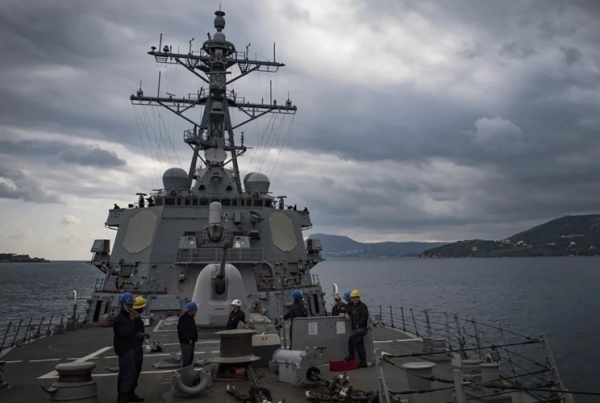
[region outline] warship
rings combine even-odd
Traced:
[[[341,293],[335,284],[321,285],[311,269],[323,260],[319,239],[304,239],[303,231],[312,228],[310,211],[271,193],[269,177],[256,171],[241,176],[238,160],[247,150],[242,137],[238,143],[234,135],[237,128],[266,114],[295,114],[298,108],[289,100],[252,103],[228,88],[232,83],[254,72],[276,73],[284,64],[276,61],[275,47],[272,61],[253,60],[225,38],[225,12],[218,10],[214,19],[215,32],[196,50],[190,41],[188,53],[180,53],[161,39],[148,53],[157,63],[182,66],[207,86],[185,96],[151,96],[140,88],[130,98],[135,105],[164,107],[190,124],[182,139],[192,148],[189,168],[174,167],[163,172],[163,188],[136,195],[136,203],[110,209],[105,226],[116,231],[112,248],[110,239],[94,240],[91,263],[104,274],[94,287],[84,314],[79,314],[76,293],[72,314],[12,322],[0,330],[0,402],[70,401],[75,402],[109,402],[117,400],[117,360],[113,348],[111,323],[120,308],[120,296],[127,291],[148,301],[142,316],[149,334],[137,392],[148,402],[188,401],[193,402],[410,402],[414,403],[479,402],[573,402],[573,396],[563,384],[545,334],[524,336],[494,324],[443,312],[397,307],[371,306],[366,342],[367,366],[358,368],[355,360],[347,359],[350,322],[342,316],[332,316],[325,302],[326,289],[334,295]],[[176,327],[178,317],[191,300],[199,305],[195,320],[199,333],[193,366],[182,368]],[[300,291],[309,316],[294,319],[293,338],[289,340],[289,323],[283,320],[295,291]],[[225,330],[233,299],[239,300],[248,320],[236,329]],[[204,109],[199,122],[185,113],[196,106]],[[237,109],[245,118],[235,124],[230,111]],[[235,66],[240,70],[236,77],[229,71]]]

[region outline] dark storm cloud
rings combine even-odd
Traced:
[[[566,23],[559,23],[552,21],[548,20],[541,22],[538,26],[543,35],[547,38],[552,39],[559,37],[569,36],[577,32],[578,27],[573,23],[568,22]]]
[[[178,27],[193,24],[193,15],[177,15],[172,8],[153,13],[151,5],[142,3],[130,4],[115,1],[99,2],[90,1],[70,2],[51,0],[9,1],[0,6],[0,34],[3,38],[0,49],[11,56],[0,59],[0,68],[4,79],[0,86],[0,123],[45,130],[50,127],[67,134],[108,140],[139,147],[138,124],[145,125],[147,130],[159,130],[154,111],[139,111],[140,121],[134,120],[128,96],[138,88],[140,78],[151,78],[155,87],[157,73],[152,59],[145,54],[152,45],[157,45],[159,32],[169,24],[170,39],[177,38]],[[168,74],[163,74],[163,89],[168,89]]]
[[[596,21],[600,8],[587,1],[480,2],[475,0],[401,2],[389,0],[376,3],[360,1],[349,3],[347,21],[330,16],[325,24],[301,2],[237,4],[225,4],[227,37],[241,50],[251,41],[250,56],[271,59],[273,41],[278,41],[278,55],[289,65],[278,75],[277,100],[288,86],[298,109],[292,146],[309,154],[326,153],[365,167],[363,172],[349,176],[336,172],[315,172],[310,188],[302,193],[291,183],[288,194],[297,193],[306,201],[318,224],[340,229],[379,228],[387,234],[398,232],[435,234],[436,229],[447,239],[457,231],[474,234],[477,226],[491,236],[518,228],[522,222],[593,210],[600,204],[600,175],[596,157],[600,152],[599,90],[600,26]],[[0,59],[0,125],[119,143],[140,154],[154,155],[165,148],[164,136],[171,135],[178,150],[187,150],[179,137],[186,124],[169,126],[159,122],[170,112],[145,109],[133,114],[127,97],[138,88],[140,78],[147,95],[156,93],[156,64],[146,53],[163,31],[165,43],[185,53],[191,37],[196,50],[212,29],[213,6],[182,1],[167,5],[160,2],[9,0],[0,5],[0,48],[7,57]],[[101,148],[88,148],[49,141],[29,144],[19,138],[0,138],[0,153],[57,160],[67,164],[124,168],[123,157]],[[326,61],[285,47],[287,41],[316,29],[334,37],[341,23],[359,34],[349,39],[358,43],[363,34],[375,34],[376,40],[344,65],[335,45]],[[172,68],[163,72],[163,90],[185,95],[201,86],[181,69],[175,81]],[[0,196],[28,200],[53,200],[34,180],[25,192],[0,181]],[[255,87],[268,88],[268,79],[261,75],[255,82],[235,82],[241,94],[254,101],[263,96]],[[399,25],[414,22],[418,31],[403,39],[388,34]],[[447,175],[425,176],[432,171],[439,160],[449,164]],[[374,162],[393,164],[384,169],[398,169],[398,177],[383,176]],[[410,55],[443,54],[419,64]],[[392,67],[384,73],[364,66],[382,64]],[[81,188],[80,195],[97,194],[98,189]],[[149,147],[141,151],[139,134]],[[411,169],[412,179],[402,175],[403,169]],[[247,135],[247,145],[256,145],[253,137]],[[355,79],[349,78],[354,71],[364,72]],[[271,24],[283,21],[288,29]],[[328,35],[317,36],[325,44]],[[199,110],[191,113],[197,120]]]
[[[83,166],[90,166],[102,168],[121,167],[127,163],[118,157],[116,153],[105,150],[97,146],[75,145],[63,142],[56,141],[32,140],[14,142],[5,140],[0,140],[0,154],[12,155],[33,156],[38,160],[40,159],[53,160],[57,158],[65,162]]]
[[[512,42],[502,45],[498,53],[501,56],[512,59],[525,59],[533,55],[535,52],[534,48],[530,45],[525,43]]]
[[[0,165],[0,198],[22,200],[27,202],[46,203],[61,203],[59,196],[43,189],[42,184],[37,180],[29,177],[21,171]]]
[[[594,1],[580,0],[571,0],[570,4],[572,4],[576,6],[581,8],[584,12],[588,13],[595,14],[594,18],[600,15],[600,3]]]
[[[77,164],[104,168],[119,167],[125,165],[125,161],[121,159],[113,152],[101,149],[97,147],[87,148],[81,147],[79,148],[74,148],[60,152],[59,157],[64,161]]]
[[[581,61],[582,57],[582,53],[577,48],[570,46],[561,46],[560,49],[563,54],[564,60],[567,65],[571,65],[580,61]]]
[[[465,48],[457,52],[456,55],[460,57],[467,60],[472,60],[482,56],[483,52],[480,46],[481,45],[475,45],[475,46],[467,48]]]

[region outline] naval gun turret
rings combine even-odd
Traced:
[[[231,301],[235,299],[241,299],[243,308],[246,304],[244,285],[241,273],[234,265],[227,263],[227,251],[232,245],[232,241],[227,235],[223,225],[222,206],[220,202],[211,202],[209,209],[209,220],[207,228],[207,237],[210,243],[221,243],[223,249],[220,264],[208,264],[199,273],[191,299],[207,309],[199,310],[196,316],[196,324],[201,327],[223,327],[227,324]]]

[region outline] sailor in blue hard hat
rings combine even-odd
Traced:
[[[195,322],[194,317],[196,314],[198,307],[198,303],[191,301],[186,304],[184,313],[180,317],[178,321],[177,331],[181,349],[182,363],[182,368],[193,364],[195,344],[198,339],[198,331]]]
[[[290,349],[292,345],[293,322],[295,318],[300,317],[308,317],[307,311],[303,303],[303,293],[299,290],[294,290],[292,293],[293,302],[290,306],[287,314],[282,318],[285,320],[290,319]]]
[[[347,291],[343,294],[343,298],[345,302],[346,306],[347,313],[352,305],[352,300],[350,296],[351,292],[352,291]]]
[[[139,313],[133,309],[134,305],[134,296],[129,292],[125,292],[119,297],[120,307],[120,312],[116,316],[113,322],[113,330],[114,334],[113,343],[115,352],[118,357],[119,369],[117,386],[118,392],[118,396],[117,403],[136,402],[144,401],[134,393],[136,378],[136,362],[134,350],[136,346],[136,335],[135,320],[139,317]]]

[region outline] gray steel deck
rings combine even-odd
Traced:
[[[43,383],[49,387],[56,378],[53,369],[60,362],[94,361],[97,365],[92,375],[97,382],[99,392],[98,403],[116,401],[116,388],[117,374],[107,369],[117,364],[117,359],[112,348],[112,328],[87,328],[79,331],[45,337],[20,348],[15,348],[1,359],[7,362],[5,369],[6,380],[11,388],[0,391],[0,401],[8,403],[45,401],[49,398],[39,385]],[[139,386],[137,392],[149,402],[167,402],[172,401],[170,394],[171,374],[173,370],[156,370],[152,364],[178,352],[179,348],[174,332],[154,332],[151,339],[164,341],[166,351],[162,353],[146,354]],[[374,328],[373,333],[375,347],[391,354],[397,354],[421,351],[421,341],[412,339],[397,330],[386,328]],[[277,381],[277,377],[268,370],[260,370],[263,376],[260,380],[261,385],[270,389],[274,399],[278,401],[285,398],[286,402],[307,402],[304,393],[307,388],[295,387]],[[375,367],[347,372],[354,388],[368,391],[376,389],[377,379]],[[238,400],[224,392],[228,382],[215,382],[209,395],[190,401],[221,402],[234,402]],[[408,389],[406,375],[399,369],[386,364],[385,373],[390,387],[394,389]],[[219,342],[215,340],[202,340],[196,346],[196,357],[203,358],[218,355]],[[451,365],[436,365],[436,374],[445,378],[451,378]],[[235,385],[244,394],[250,386],[246,381],[236,381]],[[313,388],[316,393],[326,393],[323,387]]]

